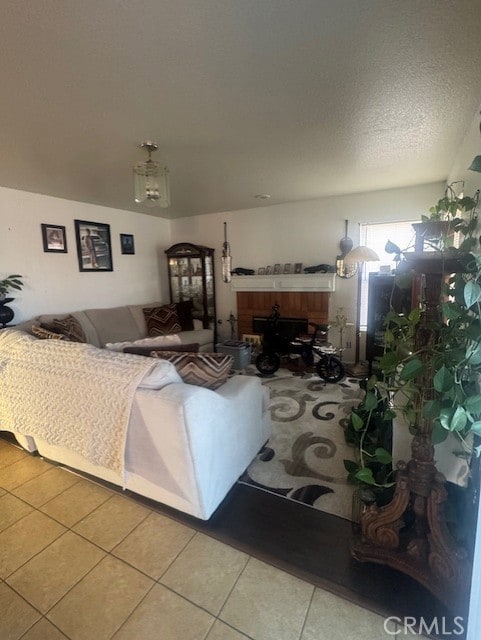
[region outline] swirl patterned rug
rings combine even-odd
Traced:
[[[359,381],[347,378],[337,384],[325,384],[317,375],[307,374],[301,378],[281,368],[274,377],[263,378],[263,383],[270,388],[270,408],[272,424],[272,434],[265,446],[238,481],[305,504],[325,512],[351,520],[353,486],[347,483],[343,459],[354,459],[354,450],[344,442],[343,422],[351,407],[360,403]],[[256,375],[250,366],[247,374]]]

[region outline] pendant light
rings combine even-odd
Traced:
[[[148,153],[148,159],[137,163],[134,167],[133,171],[134,175],[134,199],[137,204],[143,204],[152,207],[158,207],[165,208],[170,206],[170,196],[169,171],[167,167],[161,166],[158,162],[151,160],[151,154],[158,149],[158,145],[150,141],[140,143],[140,148],[145,149]]]
[[[231,282],[231,277],[232,259],[230,251],[230,246],[227,240],[227,224],[228,223],[224,222],[224,240],[222,254],[222,276],[223,282],[227,283]]]

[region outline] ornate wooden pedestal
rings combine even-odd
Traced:
[[[369,561],[387,565],[409,575],[428,589],[454,613],[465,609],[468,600],[471,568],[467,552],[456,543],[446,524],[444,513],[444,505],[447,495],[444,476],[436,470],[434,459],[434,448],[431,442],[432,424],[430,420],[423,420],[419,425],[411,446],[412,458],[408,463],[399,462],[397,466],[397,485],[393,500],[381,509],[372,503],[361,516],[361,531],[352,541],[351,550],[353,557],[360,561]],[[422,283],[425,309],[415,337],[415,346],[425,346],[436,339],[436,326],[439,326],[438,306],[443,275],[439,267],[432,269],[433,273],[426,273],[424,262]],[[422,404],[432,397],[432,380],[420,380],[420,388],[424,390],[421,400]]]
[[[432,447],[425,437],[415,437],[413,443],[413,457],[407,465],[403,462],[398,463],[398,480],[395,494],[390,504],[380,508],[371,504],[361,518],[361,533],[352,540],[351,550],[353,557],[360,561],[370,561],[386,565],[405,573],[421,583],[452,611],[458,613],[465,609],[468,600],[471,569],[466,550],[457,545],[446,526],[443,507],[446,498],[445,479],[436,469],[432,461]]]

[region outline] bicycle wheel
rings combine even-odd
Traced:
[[[327,382],[336,383],[340,381],[345,375],[345,368],[341,361],[334,355],[322,357],[317,363],[316,368],[318,375]]]
[[[279,369],[281,361],[279,356],[275,353],[263,352],[257,356],[255,364],[259,372],[265,375],[270,375],[274,373]]]

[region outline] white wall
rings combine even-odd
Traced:
[[[349,235],[356,246],[359,241],[359,223],[386,222],[390,220],[402,220],[419,219],[443,195],[445,183],[434,183],[415,187],[333,197],[232,212],[211,214],[179,219],[171,222],[171,242],[193,242],[215,248],[215,260],[218,318],[224,320],[219,332],[221,337],[230,337],[230,327],[226,322],[231,311],[236,315],[236,298],[229,285],[222,282],[220,271],[224,228],[223,221],[227,222],[228,240],[231,246],[234,267],[257,268],[268,265],[301,262],[306,266],[324,263],[335,265],[336,256],[340,253],[339,243],[345,232],[345,220],[349,219]],[[350,320],[355,323],[356,313],[356,278],[345,280],[336,277],[336,292],[331,296],[330,313],[332,317],[338,307],[344,307]],[[345,332],[345,340],[354,344],[354,329]],[[354,351],[345,352],[346,361],[354,361]],[[331,330],[330,338],[335,342],[338,336]]]
[[[19,191],[0,187],[0,279],[11,273],[18,273],[24,276],[26,286],[22,291],[11,294],[16,300],[9,305],[15,312],[14,322],[20,322],[40,313],[70,311],[95,307],[108,307],[129,303],[140,303],[159,299],[168,300],[169,294],[165,273],[165,249],[171,244],[169,222],[156,217]],[[106,223],[110,225],[112,246],[113,272],[79,272],[74,227],[74,219]],[[68,253],[48,253],[43,251],[41,223],[66,226]],[[121,255],[119,233],[133,233],[136,255]]]
[[[355,246],[359,239],[358,223],[419,218],[443,194],[445,183],[435,183],[415,187],[333,197],[246,210],[197,216],[170,221],[156,217],[29,193],[0,187],[0,277],[16,272],[24,275],[26,285],[11,305],[15,312],[15,321],[20,322],[40,313],[58,312],[95,307],[105,307],[158,299],[169,300],[164,250],[173,243],[186,241],[216,248],[215,261],[218,316],[224,323],[219,327],[219,339],[230,337],[230,327],[227,320],[231,312],[237,314],[235,294],[222,281],[220,271],[223,237],[223,221],[227,222],[228,237],[233,255],[233,265],[256,269],[269,264],[302,262],[305,266],[325,263],[334,265],[340,251],[339,243],[345,232],[345,220],[349,219],[349,234]],[[79,272],[73,219],[107,223],[111,226],[114,272]],[[334,315],[338,307],[344,307],[350,320],[354,323],[356,315],[356,278],[345,280],[336,278],[336,293],[331,297],[330,314]],[[68,254],[44,253],[40,227],[41,223],[66,225]],[[121,255],[119,233],[134,233],[136,255]],[[354,345],[354,328],[345,332],[345,341]],[[345,352],[346,362],[355,359],[352,349]],[[335,343],[339,337],[333,329],[330,337]]]

